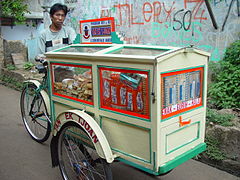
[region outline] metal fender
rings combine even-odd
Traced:
[[[92,141],[99,156],[104,159],[109,163],[112,163],[114,160],[114,156],[112,152],[108,142],[104,134],[99,126],[95,120],[89,115],[83,111],[77,110],[67,110],[69,111],[65,111],[58,115],[58,116],[54,125],[53,134],[55,136],[57,136],[57,132],[59,132],[60,131],[62,126],[68,122],[74,122],[80,125],[84,131],[88,134]]]
[[[46,105],[48,114],[50,115],[51,113],[50,105],[50,101],[49,96],[45,90],[41,90],[40,93],[42,96]],[[35,80],[26,80],[28,81],[24,81],[24,83],[31,83],[35,85],[39,88],[41,84],[39,81]]]

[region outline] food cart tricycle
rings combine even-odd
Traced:
[[[118,160],[154,175],[164,174],[186,161],[192,158],[206,149],[204,141],[206,108],[207,72],[209,53],[190,47],[183,48],[141,45],[97,44],[76,44],[47,53],[49,76],[49,98],[44,97],[47,108],[50,113],[52,126],[51,154],[53,166],[59,166],[64,179],[112,179],[110,165],[114,160]],[[43,92],[41,96],[47,96]]]

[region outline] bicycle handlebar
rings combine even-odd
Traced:
[[[39,55],[35,57],[35,61],[38,62],[42,63],[35,66],[35,67],[38,71],[40,73],[45,73],[46,75],[47,71],[47,67],[48,63],[46,60],[46,57],[42,55]]]
[[[40,62],[40,63],[44,65],[42,66],[47,66],[48,64],[47,60],[46,62],[46,57],[44,56],[36,56],[35,59],[36,62]]]

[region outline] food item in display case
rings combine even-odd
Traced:
[[[55,82],[62,82],[63,78],[64,79],[72,78],[74,74],[73,70],[66,66],[56,66],[54,67],[54,71],[55,77],[54,75],[55,79]]]
[[[120,80],[125,84],[135,89],[137,89],[139,85],[139,84],[141,81],[141,76],[139,74],[135,73],[121,73],[120,76]]]
[[[103,106],[112,108],[122,110],[133,112],[144,115],[148,115],[147,91],[146,87],[147,85],[147,76],[143,74],[133,73],[125,73],[113,71],[103,70],[102,73],[102,84],[103,88],[102,95],[103,100],[102,103]]]
[[[55,82],[54,85],[54,93],[58,93],[58,94],[67,96],[75,98],[82,100],[93,102],[93,91],[92,80],[91,69],[84,72],[85,73],[80,74],[76,74],[76,69],[75,67],[73,71],[75,72],[72,77],[73,78],[67,78],[62,80],[62,82]]]

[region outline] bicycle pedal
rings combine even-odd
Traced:
[[[35,114],[35,118],[38,117],[42,116],[43,114],[44,116],[44,112],[38,112]]]

